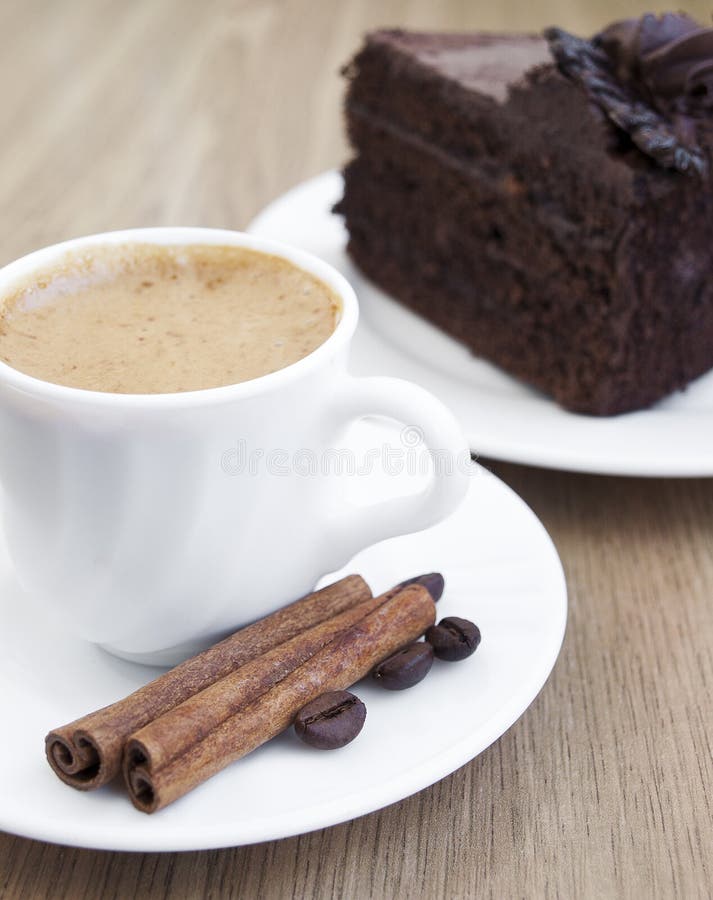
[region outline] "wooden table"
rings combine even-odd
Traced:
[[[713,759],[713,482],[621,479],[567,474],[493,462],[492,468],[519,492],[544,521],[561,553],[571,590],[569,627],[562,655],[544,691],[517,724],[484,754],[435,786],[376,814],[302,837],[245,848],[180,854],[126,854],[67,849],[0,834],[0,897],[313,897],[317,898],[704,897],[713,884]],[[515,0],[486,4],[416,0],[292,0],[283,2],[139,0],[52,3],[47,0],[9,0],[0,7],[0,263],[42,245],[84,233],[149,224],[193,224],[240,228],[269,200],[294,183],[345,160],[338,69],[354,50],[364,29],[388,23],[422,27],[538,29],[551,22],[588,33],[621,14],[616,0]],[[707,2],[687,5],[702,22],[710,17]],[[649,4],[630,2],[630,12],[643,12]]]

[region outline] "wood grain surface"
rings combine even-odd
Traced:
[[[565,647],[547,687],[517,724],[484,754],[435,786],[376,814],[302,837],[239,849],[178,854],[125,854],[69,849],[0,834],[0,898],[216,898],[707,897],[713,884],[713,750],[713,481],[638,480],[573,475],[492,462],[491,467],[518,491],[541,517],[560,550],[569,583],[571,607]],[[154,224],[196,224],[238,228],[283,189],[345,159],[338,71],[366,29],[385,24],[429,28],[539,29],[553,23],[586,33],[622,15],[644,12],[649,4],[608,0],[508,0],[487,4],[466,0],[286,0],[279,2],[196,0],[5,0],[0,6],[0,263],[57,239],[114,228]],[[709,4],[699,1],[685,6],[702,21],[710,19]]]

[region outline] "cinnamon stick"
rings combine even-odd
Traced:
[[[91,790],[106,784],[119,773],[126,739],[134,732],[216,682],[234,670],[272,650],[304,631],[357,605],[372,596],[370,588],[359,575],[351,575],[333,584],[313,593],[242,629],[200,654],[180,664],[124,699],[50,732],[45,739],[46,756],[55,773],[67,784],[81,790]]]
[[[124,775],[131,800],[139,810],[150,813],[164,807],[230,764],[244,756],[289,727],[298,711],[309,702],[326,691],[345,689],[366,675],[376,664],[419,636],[435,621],[435,605],[431,594],[421,585],[416,584],[376,599],[384,601],[362,619],[341,633],[279,682],[208,732],[199,728],[193,741],[186,743],[182,737],[183,752],[177,755],[170,749],[170,728],[163,736],[169,743],[157,745],[151,738],[160,731],[160,723],[137,733],[128,742],[124,759]],[[200,707],[200,695],[194,701]]]
[[[371,598],[305,631],[270,651],[240,667],[141,728],[133,737],[141,741],[146,756],[150,757],[154,768],[161,768],[184,753],[229,718],[237,713],[290,674],[341,633],[364,618],[393,595],[391,591],[380,597]]]

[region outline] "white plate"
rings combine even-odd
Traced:
[[[459,664],[437,663],[425,681],[409,691],[392,694],[366,682],[355,688],[369,709],[365,728],[355,742],[338,752],[326,753],[306,748],[289,732],[235,764],[170,807],[150,817],[135,810],[117,785],[85,795],[62,784],[51,771],[44,758],[44,736],[48,730],[122,697],[153,677],[156,672],[109,656],[91,645],[60,635],[32,611],[16,585],[4,545],[0,542],[0,703],[4,732],[0,747],[0,829],[38,839],[86,847],[118,850],[161,851],[224,847],[276,839],[339,823],[402,799],[454,771],[490,745],[524,712],[542,687],[558,655],[566,620],[566,587],[557,553],[539,520],[512,491],[484,470],[474,466],[468,497],[455,515],[430,531],[386,541],[359,554],[344,571],[362,572],[374,590],[381,590],[408,576],[439,569],[448,581],[438,615],[458,614],[475,620],[482,629],[482,643],[476,654]]]
[[[354,345],[352,368],[356,374],[390,374],[416,381],[440,397],[458,416],[474,451],[479,455],[560,469],[598,473],[649,476],[713,476],[713,372],[697,380],[686,391],[667,398],[649,410],[603,419],[565,412],[552,401],[471,354],[464,347],[387,296],[358,272],[345,253],[346,235],[341,219],[330,212],[342,191],[341,175],[330,171],[296,187],[269,205],[248,227],[252,233],[278,239],[310,251],[331,263],[351,281],[361,302],[362,318]]]

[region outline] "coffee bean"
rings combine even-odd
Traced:
[[[402,588],[414,584],[419,584],[426,587],[435,603],[441,598],[444,588],[444,576],[438,572],[421,575],[402,582],[397,586]]]
[[[433,647],[435,655],[440,659],[450,661],[458,661],[466,658],[476,651],[481,639],[481,635],[478,626],[468,620],[457,617],[448,617],[443,619],[436,625],[432,626],[426,631],[425,638]]]
[[[373,671],[373,677],[380,685],[389,690],[402,690],[413,686],[421,681],[428,673],[432,665],[434,656],[433,649],[430,644],[423,642],[417,642],[404,648],[379,664]]]
[[[308,745],[320,749],[338,749],[351,742],[361,732],[366,716],[366,708],[363,702],[352,693],[345,691],[335,691],[323,694],[309,703],[298,713],[294,723],[295,733]]]

